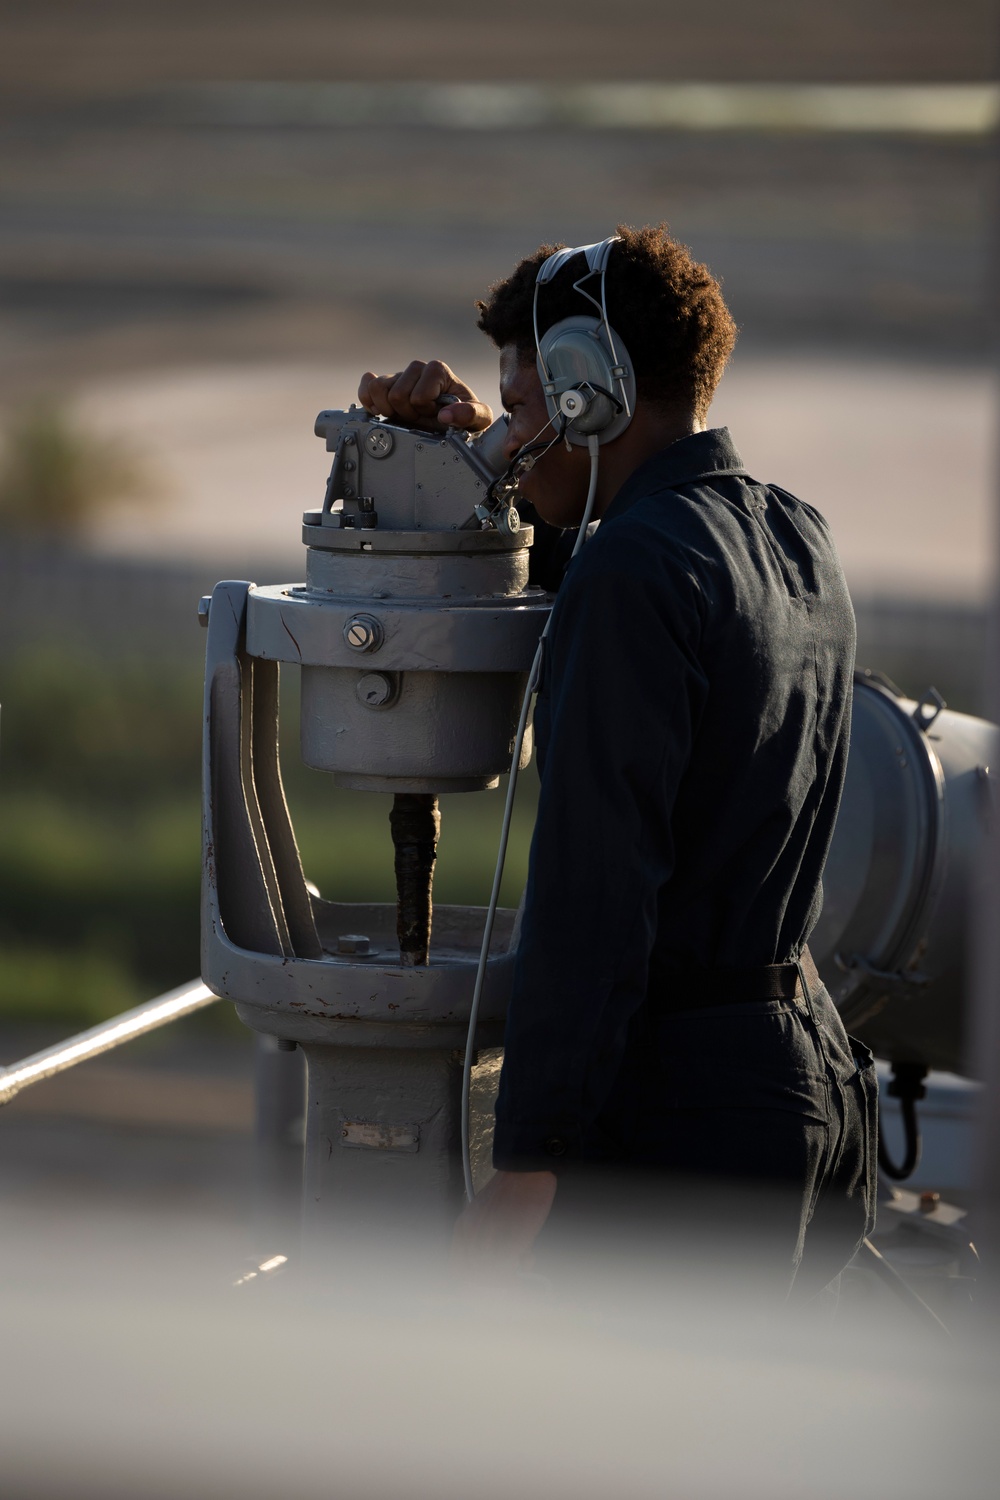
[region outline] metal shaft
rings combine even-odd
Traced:
[[[24,1088],[101,1054],[217,1001],[217,996],[200,981],[191,981],[180,987],[121,1014],[86,1031],[0,1070],[0,1105],[5,1104]]]
[[[397,890],[397,933],[402,964],[409,966],[426,966],[429,962],[432,915],[432,886],[440,827],[440,814],[437,797],[431,794],[415,793],[396,793],[390,816]]]

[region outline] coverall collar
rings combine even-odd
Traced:
[[[672,489],[696,480],[709,481],[714,477],[747,475],[747,471],[726,427],[719,427],[691,434],[675,441],[643,462],[627,479],[609,506],[603,517],[605,522],[625,512],[638,498],[648,495],[652,488]]]

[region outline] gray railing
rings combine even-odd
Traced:
[[[24,1089],[216,1002],[218,998],[199,980],[194,980],[89,1029],[0,1070],[0,1106],[6,1104]]]

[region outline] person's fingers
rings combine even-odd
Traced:
[[[424,366],[411,394],[411,400],[415,408],[425,412],[433,402],[437,410],[437,417],[441,424],[461,427],[468,430],[480,430],[492,424],[493,415],[489,406],[481,402],[469,386],[458,378],[448,365],[441,361],[431,360]]]
[[[371,409],[369,405],[373,385],[379,379],[373,371],[365,371],[360,380],[357,395],[358,403],[367,409]]]
[[[493,416],[491,408],[479,400],[469,386],[458,379],[450,368],[441,360],[422,361],[414,360],[403,370],[390,375],[378,375],[369,371],[364,374],[359,385],[358,398],[363,408],[380,416],[427,428],[454,427],[470,431],[480,431],[492,424]]]
[[[412,388],[410,399],[416,408],[427,411],[433,405],[438,405],[448,396],[456,401],[478,404],[475,394],[442,360],[430,360],[423,365]]]
[[[389,418],[397,415],[390,397],[390,391],[398,378],[398,374],[378,376],[370,371],[363,376],[358,393],[360,404],[367,410],[374,414]]]
[[[437,419],[440,424],[474,432],[485,430],[493,423],[493,414],[491,409],[487,404],[472,400],[458,400],[438,408]]]
[[[404,374],[409,385],[410,399],[415,408],[428,414],[434,409],[440,398],[446,394],[451,394],[455,378],[448,366],[438,359],[425,362],[414,361]],[[410,382],[410,375],[416,377]]]
[[[414,360],[397,375],[389,391],[389,399],[399,416],[408,421],[435,415],[435,398],[443,391],[440,382],[425,377],[429,366],[426,362]],[[432,392],[429,398],[425,393],[429,388]]]
[[[499,1172],[495,1175],[480,1195],[464,1209],[455,1226],[454,1242],[457,1258],[474,1262],[485,1260],[496,1266],[504,1266],[513,1271],[530,1251],[550,1211],[556,1190],[556,1179],[550,1172],[512,1173]]]

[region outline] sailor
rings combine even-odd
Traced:
[[[622,431],[600,447],[593,515],[601,524],[568,566],[564,542],[582,519],[591,471],[587,447],[557,440],[520,480],[519,507],[540,530],[534,577],[557,592],[534,715],[540,790],[495,1122],[494,1177],[458,1222],[458,1259],[513,1273],[561,1230],[578,1233],[580,1212],[655,1238],[696,1232],[762,1247],[782,1286],[807,1297],[835,1279],[873,1223],[875,1088],[870,1053],[848,1039],[805,946],[822,904],[821,877],[838,810],[848,751],[855,635],[851,603],[827,523],[812,507],[749,474],[727,430],[707,426],[708,409],[737,332],[715,278],[661,227],[618,228],[602,275],[607,320],[635,374],[634,409]],[[553,429],[538,342],[560,321],[594,312],[586,252],[568,255],[540,290],[540,272],[558,247],[542,246],[478,302],[480,328],[497,346],[511,460]],[[387,376],[364,375],[358,397],[367,409],[405,424],[483,430],[491,410],[443,363],[432,359]]]

